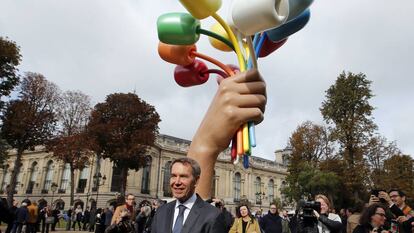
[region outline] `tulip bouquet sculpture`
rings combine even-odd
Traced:
[[[177,65],[174,72],[174,78],[178,85],[188,87],[205,83],[209,78],[209,74],[217,74],[226,78],[234,75],[235,70],[245,71],[251,68],[257,68],[257,57],[266,57],[286,43],[287,38],[304,27],[310,19],[310,12],[309,7],[314,0],[234,0],[230,16],[227,24],[217,13],[221,6],[221,0],[180,0],[181,4],[187,9],[189,13],[169,13],[159,16],[157,23],[159,42],[158,50],[160,57],[166,61]],[[249,168],[249,161],[248,157],[251,153],[251,148],[256,146],[254,127],[253,122],[247,122],[237,131],[232,141],[231,152],[232,161],[237,164],[241,159],[245,168]],[[235,51],[239,67],[225,64],[211,57],[197,51],[196,44],[202,34],[208,36],[211,44],[215,48],[222,51]],[[218,22],[208,30],[201,28],[200,20],[211,16]],[[201,59],[206,60],[220,68],[218,69],[210,69]]]

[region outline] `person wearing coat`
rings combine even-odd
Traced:
[[[320,213],[314,210],[314,214],[317,218],[318,222],[317,228],[318,226],[318,232],[321,233],[336,233],[341,232],[342,226],[341,218],[337,214],[331,213],[330,214],[330,209],[332,209],[331,202],[325,195],[319,194],[315,196],[315,201],[320,202],[321,206],[321,210]]]
[[[240,217],[236,219],[235,220],[229,232],[230,233],[261,233],[261,231],[257,220],[254,218],[246,204],[243,204],[239,206],[239,213]]]
[[[276,204],[270,204],[270,209],[267,215],[263,216],[259,222],[262,230],[267,233],[282,233],[286,232],[290,233],[290,230],[288,224],[283,224],[288,222],[286,221],[279,216],[279,213]]]

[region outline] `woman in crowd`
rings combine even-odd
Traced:
[[[333,233],[340,232],[342,228],[342,225],[340,216],[329,211],[331,209],[333,209],[331,203],[325,195],[319,194],[315,196],[315,201],[320,202],[321,204],[321,210],[319,214],[317,211],[314,211],[315,216],[317,217],[318,223],[317,228],[318,226],[318,232],[321,233]]]
[[[53,218],[51,208],[48,204],[47,206],[43,208],[40,212],[40,216],[41,215],[43,220],[42,229],[42,233],[49,233],[49,230],[51,223],[52,225],[55,220],[54,217]]]
[[[116,222],[107,228],[106,227],[105,233],[135,233],[136,229],[135,224],[131,219],[130,221],[131,214],[127,208],[126,207],[122,207],[120,211],[120,215],[118,219],[116,219]]]
[[[147,205],[145,205],[140,208],[140,212],[137,217],[135,221],[137,226],[137,233],[149,233],[151,228],[151,221],[152,223],[151,216],[151,207]]]
[[[96,223],[95,229],[95,233],[104,233],[105,229],[105,225],[104,224],[105,220],[105,216],[104,216],[102,208],[98,208],[96,212],[96,215],[95,219]]]
[[[233,225],[230,230],[229,233],[261,233],[259,225],[257,220],[254,218],[246,204],[243,204],[239,206],[239,211],[238,215],[239,217],[234,221]]]
[[[384,231],[383,228],[386,218],[385,209],[379,204],[376,203],[371,205],[363,211],[363,212],[360,219],[359,225],[354,229],[353,233],[365,233],[376,232],[380,233]]]

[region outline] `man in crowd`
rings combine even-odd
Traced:
[[[14,222],[14,224],[15,224],[13,228],[12,233],[21,233],[22,231],[23,225],[27,223],[29,218],[29,215],[26,202],[22,202],[20,207],[16,210],[16,218]]]
[[[290,228],[289,230],[288,224],[283,224],[283,220],[279,215],[279,213],[276,204],[271,203],[269,211],[268,214],[261,218],[260,222],[260,226],[263,231],[267,233],[290,233]]]
[[[14,200],[13,201],[13,205],[10,209],[9,207],[8,217],[9,215],[8,221],[8,225],[6,230],[5,233],[11,233],[14,225],[14,221],[16,217],[16,212],[18,208],[18,201]]]
[[[90,214],[89,207],[87,206],[83,214],[83,229],[85,232],[88,228],[89,223],[90,219]]]
[[[200,176],[201,170],[199,164],[193,159],[185,157],[174,160],[171,165],[171,172],[170,185],[173,196],[177,200],[164,205],[157,210],[152,223],[151,232],[154,233],[164,233],[168,232],[177,233],[226,233],[223,219],[219,218],[220,214],[219,210],[201,199],[195,192],[196,187]]]
[[[70,207],[68,211],[67,212],[67,220],[66,231],[69,231],[71,229],[72,215],[74,214],[73,211],[73,207]]]
[[[51,213],[54,218],[54,222],[51,225],[51,231],[56,231],[56,226],[59,221],[59,220],[61,216],[60,210],[56,207],[58,206],[52,206],[52,213]]]
[[[403,222],[407,221],[409,218],[414,217],[414,211],[411,207],[406,204],[406,196],[404,192],[400,190],[396,189],[392,189],[389,193],[387,193],[383,191],[379,192],[379,193],[378,197],[383,199],[388,204],[390,209],[400,223]]]
[[[107,209],[106,207],[104,211],[105,215],[103,216],[105,216],[104,225],[105,229],[109,227],[110,226],[114,215],[113,206],[109,206]]]
[[[386,218],[388,220],[392,220],[390,230],[393,232],[400,231],[409,232],[410,223],[413,221],[414,211],[405,203],[406,197],[405,193],[402,191],[397,189],[393,189],[388,193],[384,191],[380,191],[378,195],[379,200],[381,200],[387,204],[392,214]]]
[[[234,218],[232,214],[228,211],[227,210],[224,205],[224,201],[220,199],[216,198],[211,201],[215,203],[213,204],[221,211],[219,219],[220,218],[222,218],[224,221],[225,227],[225,231],[228,232],[231,228],[233,224],[234,220]]]
[[[28,200],[28,212],[29,216],[26,229],[28,230],[25,230],[29,233],[36,233],[36,227],[39,211],[38,207],[36,202],[32,202],[30,205]]]
[[[111,221],[111,225],[119,222],[121,218],[120,216],[121,212],[122,209],[126,208],[130,212],[130,216],[131,220],[135,220],[136,216],[136,211],[134,207],[135,201],[135,196],[132,194],[128,194],[125,199],[125,204],[117,207],[118,208],[116,208]]]

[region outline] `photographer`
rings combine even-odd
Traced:
[[[220,214],[218,218],[223,219],[224,228],[225,232],[228,232],[232,226],[234,221],[234,218],[232,214],[228,211],[227,210],[224,205],[224,201],[218,198],[214,198],[206,200],[207,203],[209,203],[214,206],[220,210]]]
[[[321,210],[320,213],[314,210],[314,214],[316,217],[318,221],[317,228],[318,226],[318,232],[321,233],[328,233],[332,232],[334,233],[338,233],[341,231],[342,225],[340,217],[336,214],[330,213],[329,212],[332,206],[329,200],[326,196],[319,194],[315,196],[315,200],[316,202],[320,202],[321,206]]]
[[[135,223],[131,220],[130,221],[131,215],[131,214],[127,208],[125,207],[121,207],[119,215],[117,219],[115,219],[115,223],[108,227],[105,231],[105,233],[135,233],[136,229]]]

